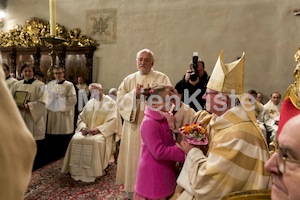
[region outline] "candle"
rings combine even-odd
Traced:
[[[56,0],[49,0],[50,14],[50,36],[51,36],[55,37],[56,35]]]

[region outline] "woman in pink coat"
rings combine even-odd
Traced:
[[[169,127],[166,116],[168,116],[166,108],[168,104],[165,100],[169,92],[168,88],[161,86],[157,86],[149,90],[149,95],[147,98],[148,104],[145,110],[145,115],[140,129],[142,141],[142,145],[137,173],[137,179],[136,179],[134,199],[138,200],[145,199],[165,199],[173,194],[176,186],[176,162],[184,162],[185,154],[177,147],[171,130]]]

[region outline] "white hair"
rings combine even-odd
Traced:
[[[141,53],[146,52],[150,54],[153,62],[154,60],[154,53],[149,49],[143,49],[139,51],[136,56],[136,60],[138,60],[141,54]]]
[[[102,85],[98,83],[91,83],[89,86],[89,90],[92,90],[90,89],[95,88],[99,90],[102,90]]]
[[[115,93],[117,92],[117,89],[115,88],[111,88],[108,92],[108,94]]]

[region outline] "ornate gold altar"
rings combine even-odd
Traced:
[[[40,38],[45,38],[50,37],[50,25],[48,21],[36,18],[32,18],[26,22],[24,26],[19,25],[5,33],[0,31],[0,50],[2,54],[3,63],[4,61],[11,67],[11,71],[14,72],[18,75],[20,75],[20,67],[25,63],[32,63],[37,70],[40,70],[47,78],[47,71],[51,64],[51,57],[49,54],[52,49],[56,54],[54,65],[63,66],[66,70],[66,78],[75,83],[77,77],[81,76],[85,78],[87,82],[92,82],[93,73],[93,53],[99,45],[96,41],[89,37],[81,34],[81,30],[77,28],[72,30],[68,30],[63,26],[56,24],[56,29],[57,37],[65,39],[67,41],[60,44],[53,45]]]

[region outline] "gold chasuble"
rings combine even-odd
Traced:
[[[205,111],[196,112],[192,118],[188,107],[182,106],[176,114],[176,120],[182,118],[181,121],[202,123],[208,133],[209,147],[207,154],[205,154],[198,148],[192,148],[188,153],[184,165],[177,181],[178,185],[185,190],[178,195],[179,200],[197,199],[202,200],[217,200],[230,193],[235,191],[268,189],[270,185],[270,174],[264,170],[264,165],[269,157],[269,152],[267,144],[261,130],[258,125],[254,112],[255,106],[249,102],[249,94],[243,93],[244,53],[240,59],[228,64],[223,63],[223,50],[219,57],[208,84],[207,88],[217,92],[221,97],[228,98],[231,102],[230,107],[227,103],[227,108],[220,112],[218,117],[216,114],[210,114]],[[220,100],[212,99],[211,104],[216,105]]]
[[[193,148],[188,154],[182,172],[185,171],[189,173],[184,174],[189,177],[189,182],[186,182],[186,185],[179,185],[185,189],[178,199],[193,199],[194,196],[197,199],[219,199],[223,196],[233,191],[247,190],[252,189],[268,189],[270,182],[270,176],[264,169],[264,163],[269,157],[268,149],[262,135],[252,123],[244,110],[240,107],[234,107],[220,117],[213,115],[206,129],[210,131],[209,142],[210,140],[207,156],[205,156],[199,148]],[[209,115],[205,110],[201,112],[206,114],[205,119]],[[200,115],[200,112],[195,115]]]

